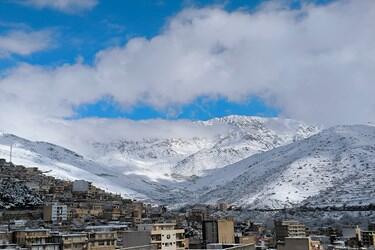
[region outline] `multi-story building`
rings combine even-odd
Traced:
[[[201,223],[205,220],[209,219],[208,218],[208,212],[206,207],[204,206],[194,206],[189,212],[188,218],[189,216],[189,221],[195,221]]]
[[[217,219],[219,220],[207,220],[203,222],[203,241],[204,245],[215,243],[228,244],[234,244],[235,242],[234,231],[234,224],[233,220],[221,219]]]
[[[286,237],[306,237],[306,229],[305,225],[301,224],[297,221],[291,220],[285,220],[281,221],[275,221],[275,226],[276,240],[277,242],[281,241],[283,242]]]
[[[61,238],[60,243],[62,247],[62,249],[67,250],[80,250],[87,249],[88,242],[88,238],[86,233],[76,233],[74,234],[67,234],[61,235],[60,240]]]
[[[279,244],[278,243],[277,250],[320,250],[324,249],[321,246],[319,241],[314,241],[312,240],[308,237],[285,237],[283,243]]]
[[[100,231],[98,232],[90,232],[88,235],[88,250],[112,250],[116,249],[117,237],[117,233],[113,231]]]
[[[131,214],[132,219],[133,217],[133,222],[134,224],[138,224],[141,223],[142,219],[142,215],[144,214],[144,204],[141,202],[133,202],[130,206]]]
[[[362,231],[361,229],[360,233],[361,237],[360,236],[360,241],[361,241],[363,246],[368,247],[375,246],[375,231]]]
[[[16,231],[14,233],[14,240],[15,242],[18,246],[33,250],[60,250],[60,244],[58,243],[53,243],[51,240],[50,231],[45,229],[24,229],[26,230],[22,230]]]
[[[180,250],[185,249],[185,233],[184,229],[177,229],[175,223],[160,223],[156,224],[138,224],[138,231],[149,231],[151,235],[151,244],[156,246],[157,249],[164,250]]]
[[[113,220],[115,221],[119,219],[121,215],[121,207],[119,203],[120,202],[114,202],[107,204],[104,208],[104,214],[103,214],[105,219],[109,220]]]
[[[44,221],[49,222],[55,223],[59,223],[67,221],[68,217],[68,210],[67,205],[56,203],[52,203],[45,206],[44,205],[43,214]]]

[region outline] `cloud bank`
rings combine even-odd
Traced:
[[[93,66],[80,62],[51,68],[42,66],[22,64],[6,72],[0,80],[0,92],[1,120],[10,117],[3,125],[5,129],[24,134],[36,127],[46,128],[49,120],[69,123],[63,118],[73,116],[75,107],[87,103],[93,103],[105,96],[110,96],[123,107],[128,108],[140,103],[163,109],[188,103],[200,96],[222,97],[238,103],[250,96],[259,96],[268,104],[280,108],[282,116],[328,125],[348,123],[363,123],[375,120],[375,33],[372,28],[375,21],[375,2],[371,0],[346,0],[324,5],[307,4],[298,9],[292,9],[274,2],[266,4],[251,12],[239,11],[229,12],[219,8],[187,9],[170,19],[160,34],[150,39],[139,37],[131,39],[123,46],[109,48],[98,52]]]

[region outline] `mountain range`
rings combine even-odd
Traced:
[[[224,201],[237,205],[255,208],[278,208],[304,204],[316,206],[331,205],[362,204],[374,203],[373,195],[375,175],[374,165],[375,153],[375,127],[368,125],[338,126],[326,129],[289,119],[240,116],[230,116],[206,121],[195,121],[193,125],[214,131],[209,135],[191,133],[183,137],[175,137],[172,132],[170,137],[147,136],[138,138],[120,138],[107,142],[93,140],[87,143],[87,150],[76,152],[57,145],[46,142],[31,141],[11,134],[0,134],[0,158],[8,158],[10,145],[14,145],[12,161],[16,164],[39,168],[47,174],[64,179],[85,179],[108,191],[119,193],[127,197],[176,206],[194,202],[213,203]]]

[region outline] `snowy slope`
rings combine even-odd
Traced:
[[[59,146],[44,142],[34,142],[9,134],[0,134],[0,158],[9,158],[9,145],[13,144],[13,163],[38,168],[50,175],[64,179],[85,179],[106,190],[122,194],[123,196],[154,201],[171,205],[196,202],[214,203],[218,201],[227,201],[234,204],[252,207],[280,208],[293,205],[306,204],[313,206],[342,205],[356,205],[374,203],[375,177],[375,127],[363,125],[334,127],[317,133],[318,129],[292,120],[239,117],[232,116],[203,122],[196,122],[201,126],[209,126],[213,130],[223,125],[228,128],[217,135],[208,137],[191,135],[183,138],[145,138],[134,140],[124,138],[108,143],[97,142],[88,146],[93,148],[96,155],[89,158]]]
[[[175,163],[180,161],[199,150],[213,145],[212,141],[206,138],[200,138],[195,137],[191,138],[142,138],[138,140],[131,140],[123,139],[109,143],[96,142],[92,143],[94,153],[89,156],[96,161],[111,166],[118,166],[121,170],[123,174],[132,174],[143,175],[155,181],[159,179],[171,179],[170,174],[171,168]]]
[[[331,128],[309,138],[259,154],[250,157],[239,162],[221,169],[210,172],[207,176],[196,181],[195,188],[199,190],[208,190],[198,199],[203,202],[215,202],[219,200],[225,200],[231,203],[253,207],[283,208],[285,206],[292,206],[296,204],[308,204],[312,206],[341,205],[353,205],[375,203],[375,127],[362,125],[356,126],[340,126]],[[208,182],[211,186],[205,186]]]
[[[173,173],[187,176],[204,174],[204,170],[220,168],[233,163],[257,153],[267,151],[279,146],[288,144],[295,141],[308,137],[318,132],[318,128],[301,123],[294,120],[287,119],[233,116],[226,116],[228,117],[214,119],[201,123],[205,126],[216,126],[224,124],[230,127],[227,134],[220,137],[213,146],[202,149],[179,162],[173,167]]]
[[[224,167],[229,164],[236,162],[253,154],[266,151],[279,146],[287,144],[300,139],[308,137],[320,131],[317,127],[307,125],[301,122],[288,119],[239,116],[229,116],[222,118],[217,118],[202,122],[192,122],[195,126],[214,131],[213,135],[205,136],[194,134],[180,138],[172,136],[168,138],[148,137],[132,140],[124,138],[109,143],[97,142],[89,143],[94,147],[89,157],[101,163],[120,167],[124,174],[144,175],[153,180],[164,179],[170,181],[180,177],[204,174],[204,170]]]
[[[213,182],[202,183],[199,178],[193,186],[189,180],[199,176],[204,176],[215,170],[236,162],[256,153],[263,152],[310,136],[318,132],[318,128],[289,119],[236,116],[228,116],[207,121],[190,122],[197,126],[213,132],[208,135],[192,132],[190,136],[174,137],[171,133],[171,137],[145,136],[138,139],[130,138],[121,138],[108,142],[97,141],[93,140],[86,144],[85,156],[56,145],[44,142],[34,142],[9,134],[0,134],[0,157],[8,159],[9,153],[9,145],[13,143],[13,163],[33,167],[37,167],[48,174],[63,179],[85,179],[93,182],[98,186],[109,191],[119,193],[127,197],[171,203],[181,203],[195,195],[193,191]],[[232,173],[226,175],[226,179],[219,184],[231,180]]]
[[[156,197],[163,194],[163,189],[160,187],[155,187],[154,184],[149,184],[146,180],[139,176],[121,174],[116,168],[107,166],[87,159],[80,155],[74,152],[59,146],[44,142],[34,142],[9,134],[0,134],[0,158],[9,159],[9,155],[10,145],[13,145],[13,153],[12,162],[19,165],[23,165],[29,167],[36,167],[47,174],[58,178],[70,180],[83,179],[94,182],[95,185],[109,191],[122,194],[123,196],[141,199],[147,199],[146,193]]]

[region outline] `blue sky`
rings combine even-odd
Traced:
[[[165,39],[165,30],[172,32],[180,32],[168,26],[183,10],[194,8],[196,13],[208,7],[216,7],[224,11],[225,15],[212,11],[207,15],[218,15],[236,22],[238,17],[231,17],[231,13],[237,13],[241,21],[253,17],[265,3],[282,3],[288,10],[301,9],[301,1],[296,0],[274,1],[250,0],[234,0],[230,1],[210,0],[203,1],[193,0],[170,1],[160,0],[151,1],[147,0],[128,1],[116,0],[84,0],[80,1],[66,0],[61,1],[66,6],[57,6],[46,0],[0,0],[0,75],[5,76],[14,69],[22,69],[25,64],[33,66],[32,79],[37,76],[39,67],[44,73],[43,78],[76,67],[90,67],[90,71],[95,71],[99,52],[122,47],[122,52],[128,53],[126,47],[128,42],[143,37],[147,43],[145,47],[152,47],[154,38]],[[205,91],[193,90],[189,97],[180,96],[173,99],[173,93],[168,93],[161,87],[156,94],[148,93],[148,88],[154,85],[144,85],[145,89],[133,91],[141,96],[132,97],[128,100],[122,95],[116,98],[116,90],[107,91],[105,86],[101,85],[100,96],[93,92],[89,97],[81,96],[79,102],[69,96],[82,89],[79,82],[67,94],[56,99],[56,116],[68,119],[77,119],[91,117],[118,118],[122,117],[136,120],[160,118],[169,119],[197,119],[202,120],[234,114],[273,117],[282,114],[299,118],[310,112],[311,108],[289,103],[288,97],[279,98],[278,95],[289,95],[277,81],[278,78],[272,79],[258,75],[258,69],[249,67],[249,76],[236,78],[236,74],[230,73],[229,84],[233,81],[233,87],[227,86],[229,93],[224,88],[219,91],[212,89]],[[29,107],[37,115],[46,110],[45,105],[33,99],[32,104],[24,103],[25,107]],[[276,51],[275,55],[281,50],[276,47],[293,42],[293,40],[279,44],[276,38],[269,37],[265,45]],[[57,86],[55,94],[67,84],[61,80],[53,77],[58,83],[43,82],[43,89],[49,89],[51,84]],[[333,2],[328,0],[307,1],[302,1],[302,3],[320,6]],[[295,28],[288,18],[296,18],[289,14],[279,20],[290,26],[291,31]],[[288,73],[285,82],[297,80],[293,74],[298,75],[300,70]],[[30,43],[29,50],[23,48],[28,46],[29,41],[24,40],[18,31],[25,33],[35,44]],[[203,77],[206,82],[189,82],[194,85],[217,84]],[[268,60],[265,65],[284,59],[283,55]],[[234,48],[232,57],[223,59],[236,63],[236,48]],[[312,45],[307,44],[303,52],[310,57]],[[1,41],[6,36],[20,43],[13,46],[10,41]],[[314,50],[330,53],[323,42],[321,47]],[[262,25],[270,33],[272,29],[265,19]],[[267,85],[271,82],[279,88],[276,93]],[[314,67],[319,65],[319,57],[312,56]],[[285,11],[274,8],[273,15],[279,19],[278,13]],[[121,82],[121,91],[127,91],[127,82]],[[258,89],[256,77],[263,82],[264,87]],[[247,66],[246,62],[239,65],[241,74],[246,75],[242,68]],[[312,7],[305,11],[320,12],[318,8]],[[201,53],[198,43],[193,53]],[[42,116],[53,117],[50,110]],[[252,91],[245,89],[243,84],[253,85],[256,87],[246,87]],[[77,3],[86,3],[89,5],[76,7]],[[283,71],[293,71],[293,67],[286,67]],[[315,32],[314,24],[310,21],[311,30]],[[241,31],[236,39],[241,42]],[[240,45],[242,50],[247,50],[246,45]],[[8,46],[8,50],[2,51],[2,46]],[[157,55],[158,51],[154,48],[151,52]],[[301,96],[301,102],[309,99]],[[210,42],[215,46],[215,37]],[[229,73],[222,69],[218,73]],[[22,79],[16,83],[25,84]],[[60,102],[64,107],[58,110]],[[253,58],[248,58],[251,66]],[[254,80],[246,80],[254,75]],[[292,89],[298,91],[298,87],[293,86]],[[159,98],[169,98],[165,102]],[[282,39],[289,39],[287,34]],[[244,88],[244,93],[237,89]],[[141,59],[137,58],[134,65]],[[314,22],[320,22],[318,17]],[[267,54],[267,49],[261,53]],[[188,24],[184,29],[189,30]],[[195,39],[199,40],[200,33]],[[302,36],[302,43],[306,41]],[[219,55],[217,61],[222,60]],[[316,106],[313,100],[311,105]],[[185,60],[183,56],[178,59]],[[263,11],[263,16],[268,15]],[[275,17],[270,16],[270,21]],[[161,79],[165,78],[165,72]],[[285,51],[286,56],[290,53]],[[29,109],[24,112],[30,113]]]
[[[110,46],[125,44],[130,38],[142,36],[141,37],[151,38],[159,33],[167,23],[168,19],[175,15],[183,9],[192,7],[222,6],[226,9],[231,10],[242,8],[252,9],[259,5],[263,1],[259,0],[246,0],[224,1],[209,0],[201,1],[191,1],[139,0],[135,1],[129,0],[112,0],[98,1],[96,6],[89,10],[85,10],[78,13],[67,13],[48,8],[38,9],[18,4],[16,0],[8,0],[4,1],[0,1],[0,14],[2,26],[12,25],[25,25],[35,29],[56,29],[58,32],[58,38],[60,42],[55,49],[36,54],[30,57],[20,58],[1,62],[3,66],[16,63],[20,60],[31,63],[55,65],[53,64],[71,63],[75,61],[78,56],[82,56],[87,63],[90,63],[97,52]],[[0,32],[5,32],[5,28]]]
[[[248,1],[244,0],[224,1],[157,1],[144,0],[130,1],[107,0],[99,2],[94,8],[76,13],[68,13],[49,8],[40,9],[18,4],[14,1],[0,1],[0,14],[1,20],[0,33],[6,33],[8,29],[16,25],[28,29],[42,30],[46,29],[54,31],[54,37],[58,42],[50,49],[26,56],[14,55],[0,60],[0,67],[2,71],[22,63],[52,67],[58,66],[66,63],[71,64],[78,60],[83,60],[85,64],[92,64],[97,52],[108,47],[124,45],[130,39],[134,37],[142,37],[151,38],[161,32],[169,19],[185,8],[194,7],[221,6],[228,10],[246,9],[250,10],[256,8],[262,1],[258,0]],[[101,98],[97,102],[76,106],[75,110],[76,114],[69,118],[74,119],[88,117],[124,117],[136,120],[154,118],[177,119],[181,118],[194,119],[205,119],[233,114],[248,115],[275,116],[279,113],[277,108],[268,106],[258,97],[253,96],[241,102],[232,102],[224,98],[215,98],[199,97],[190,103],[166,110],[161,110],[145,104],[138,104],[130,109],[125,110],[110,98]]]
[[[58,0],[0,0],[0,130],[24,137],[60,143],[62,138],[75,138],[78,130],[92,138],[105,131],[120,135],[129,126],[147,124],[176,124],[189,123],[181,119],[202,120],[234,114],[287,118],[324,126],[374,123],[375,112],[374,83],[375,34],[372,27],[375,22],[375,0],[206,0]]]

